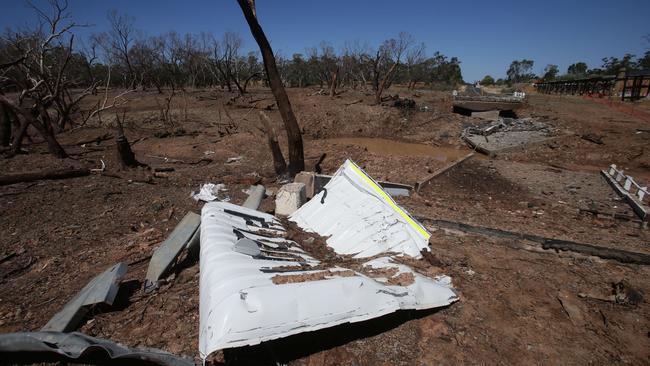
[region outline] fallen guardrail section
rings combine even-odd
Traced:
[[[650,196],[648,193],[648,187],[639,185],[631,176],[625,175],[623,170],[619,170],[616,165],[612,164],[607,170],[602,170],[601,173],[608,183],[616,192],[620,196],[624,198],[634,211],[642,220],[647,221],[650,208],[648,205],[648,201],[650,201]]]
[[[192,360],[176,356],[161,350],[150,348],[129,348],[108,340],[93,337],[77,332],[67,333],[47,331],[49,332],[28,332],[0,334],[0,363],[8,362],[10,364],[14,362],[22,363],[51,362],[60,362],[64,365],[68,362],[97,364],[98,363],[105,365],[112,364],[118,365],[131,364],[150,364],[169,366],[192,366],[196,364]]]
[[[201,220],[199,353],[204,360],[216,350],[251,345],[304,332],[313,331],[345,323],[358,322],[375,318],[403,309],[428,309],[449,305],[458,299],[452,288],[451,279],[445,274],[430,278],[415,271],[407,263],[422,257],[421,251],[428,251],[429,234],[424,227],[394,202],[381,186],[349,159],[313,198],[283,221],[271,215],[225,202],[209,202],[203,207]]]

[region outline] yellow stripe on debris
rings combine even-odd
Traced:
[[[415,221],[394,202],[391,197],[386,194],[372,179],[359,168],[357,167],[355,163],[351,162],[351,166],[355,172],[361,176],[383,199],[415,229],[425,237],[428,241],[430,235],[420,224]]]

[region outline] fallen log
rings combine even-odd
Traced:
[[[512,240],[525,240],[539,244],[542,249],[552,249],[558,251],[569,251],[585,255],[596,256],[605,259],[609,259],[618,261],[622,263],[628,263],[646,265],[650,265],[650,254],[641,253],[589,244],[579,243],[566,240],[542,237],[537,235],[509,231],[493,228],[476,226],[460,222],[429,218],[418,216],[414,216],[417,220],[430,223],[434,226],[445,229],[455,230],[467,233]]]
[[[57,169],[33,172],[12,174],[0,176],[0,185],[7,185],[26,182],[30,182],[38,180],[48,180],[63,179],[86,176],[92,174],[89,168],[68,168],[66,169]]]
[[[470,153],[465,156],[435,171],[423,179],[415,183],[414,188],[417,194],[423,186],[428,184],[431,180],[456,166],[473,157],[474,153]]]

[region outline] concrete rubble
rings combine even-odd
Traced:
[[[468,127],[463,132],[462,137],[465,142],[477,151],[489,155],[493,155],[499,152],[508,151],[525,147],[526,145],[543,142],[550,138],[552,133],[551,128],[545,123],[528,118],[517,119],[507,118],[502,118],[497,121],[491,122],[478,127]]]
[[[301,207],[306,202],[305,184],[301,183],[294,183],[296,182],[283,185],[276,194],[275,205],[276,203],[275,213],[276,215],[287,216],[291,214]]]

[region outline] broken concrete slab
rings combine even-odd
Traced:
[[[167,366],[192,366],[196,364],[192,360],[173,355],[164,351],[151,348],[129,348],[108,340],[93,337],[77,332],[66,333],[54,332],[22,332],[16,333],[0,334],[0,358],[3,364],[16,364],[49,362],[66,361],[83,364],[107,364],[107,360],[114,360],[114,364],[139,364],[143,363]]]
[[[119,289],[119,284],[127,269],[126,263],[118,263],[91,280],[82,290],[65,305],[63,309],[54,315],[42,329],[42,331],[69,332],[77,328],[80,320],[85,316],[88,311],[90,306],[101,304],[113,305],[112,304]]]
[[[250,186],[249,192],[249,196],[241,206],[256,210],[258,209],[264,197],[265,197],[266,191],[265,187],[261,185]]]
[[[535,121],[529,118],[519,119],[504,118],[495,122],[479,127],[469,127],[464,130],[462,139],[475,150],[491,156],[499,152],[511,151],[547,141],[553,138],[549,126],[542,122]]]
[[[282,186],[278,191],[275,202],[276,203],[275,212],[276,215],[287,216],[291,214],[301,207],[306,202],[305,185],[302,183],[289,183]]]
[[[150,261],[146,276],[144,287],[146,292],[152,292],[156,287],[159,280],[169,269],[183,249],[187,247],[193,247],[192,243],[197,241],[196,233],[200,225],[200,215],[189,211],[175,228],[167,239],[155,250]]]

